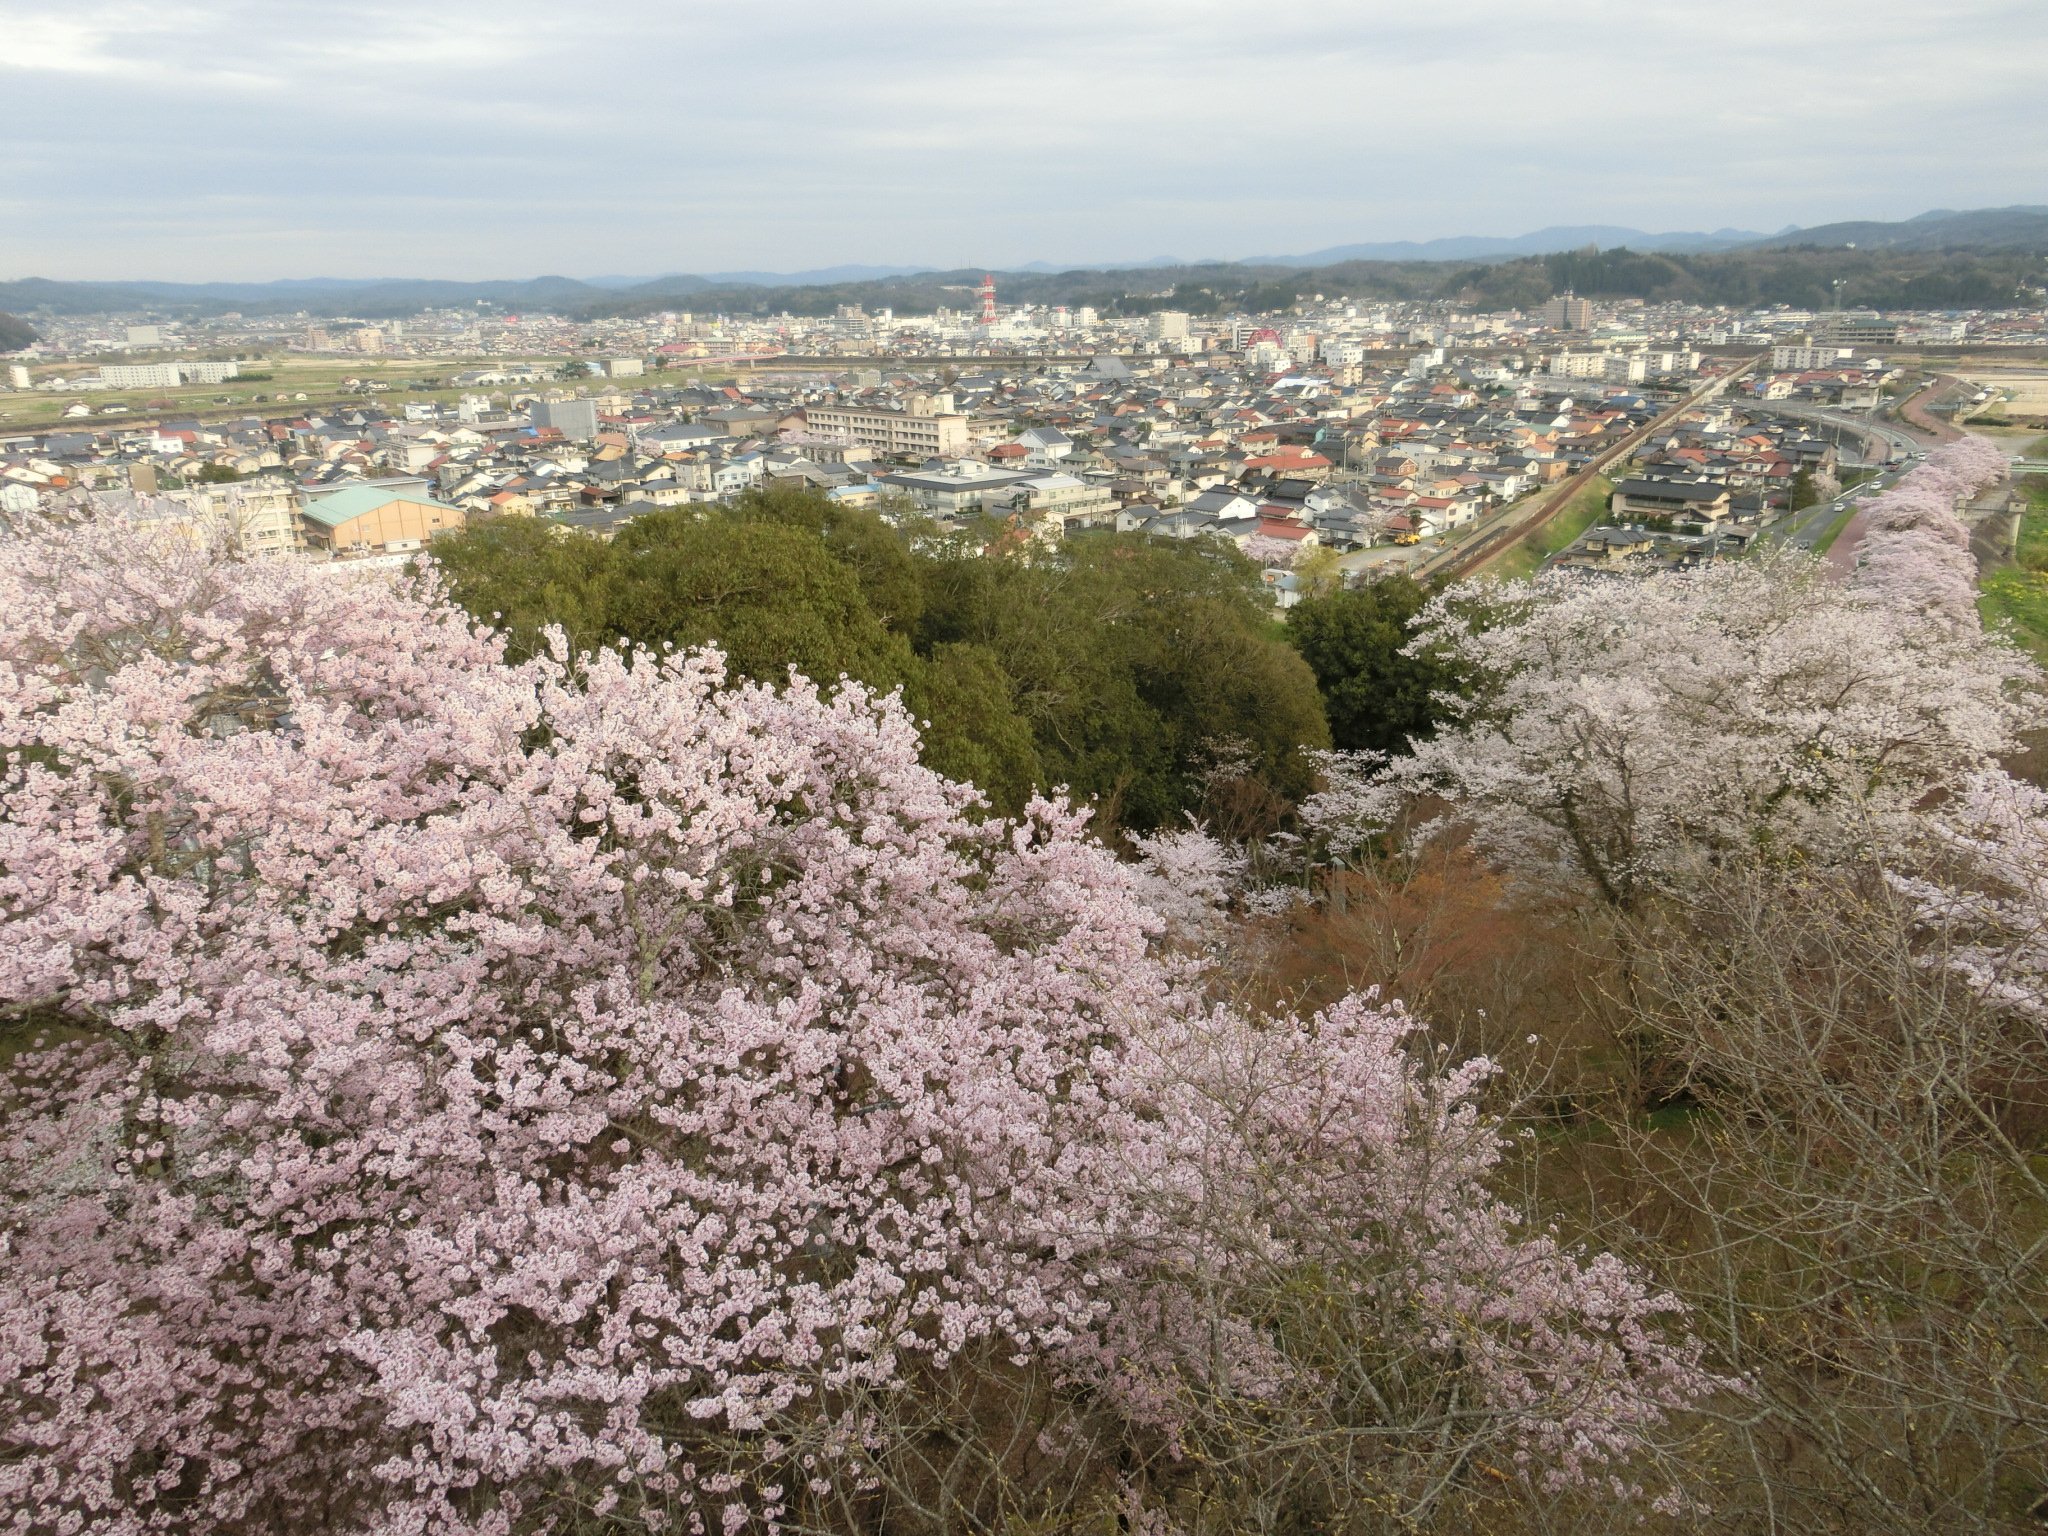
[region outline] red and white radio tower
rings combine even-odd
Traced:
[[[992,274],[985,274],[980,288],[981,308],[981,323],[986,326],[992,326],[997,320],[995,283]]]

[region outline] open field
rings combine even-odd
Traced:
[[[1523,579],[1535,574],[1547,558],[1561,551],[1606,515],[1613,484],[1605,475],[1595,477],[1556,516],[1483,567],[1483,573],[1503,579]]]
[[[71,424],[98,427],[131,422],[143,426],[167,417],[213,419],[251,414],[280,415],[299,409],[374,401],[389,404],[422,399],[452,404],[465,394],[486,393],[502,399],[508,391],[456,387],[446,382],[462,371],[530,363],[553,372],[561,358],[459,357],[313,357],[287,354],[244,365],[251,371],[271,374],[268,380],[235,379],[216,384],[157,389],[43,393],[0,393],[0,432],[34,430]],[[586,388],[611,383],[624,390],[657,383],[674,387],[697,382],[704,375],[730,376],[731,368],[679,368],[615,381],[587,380]],[[78,365],[46,365],[35,370],[38,376],[87,372]],[[95,408],[91,417],[66,418],[65,409],[80,399]],[[127,408],[114,415],[98,414],[110,404]],[[367,394],[359,387],[365,383],[387,386]]]
[[[0,397],[0,430],[58,426],[69,422],[110,424],[129,419],[144,423],[164,417],[232,412],[284,410],[295,404],[312,405],[371,399],[458,398],[463,391],[451,388],[406,388],[409,384],[445,381],[464,369],[505,363],[507,359],[334,358],[282,356],[246,364],[247,371],[270,374],[271,378],[151,389],[8,394]],[[94,407],[91,417],[66,418],[64,410],[78,400]],[[88,370],[75,365],[40,368],[37,375],[82,373]],[[369,394],[347,387],[349,382],[383,384],[388,388]],[[117,415],[101,414],[106,406],[126,407]]]
[[[1971,418],[1967,430],[1974,434],[1986,437],[2011,453],[2016,453],[2031,457],[2037,456],[2037,445],[2048,446],[2048,439],[2044,439],[2040,426],[2000,424],[1995,417],[1990,423],[1978,418]]]
[[[1886,350],[1886,361],[1922,368],[1926,371],[1971,376],[2009,371],[2028,371],[2048,365],[2048,350],[2035,347],[1989,348],[1960,348],[1952,346],[1896,347]]]
[[[2048,368],[1986,368],[1958,371],[1957,376],[1974,388],[1989,388],[1992,398],[1962,414],[1973,430],[1983,430],[2002,421],[2031,425],[2028,429],[2038,433],[2040,421],[2048,420]]]

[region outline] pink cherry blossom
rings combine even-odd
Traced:
[[[1928,956],[1946,967],[1988,1003],[2039,1026],[2048,1025],[2048,793],[1995,768],[1974,775],[1928,819],[1930,847],[1914,851],[1922,857],[1902,860],[1892,877],[1894,886],[1910,898],[1934,939]]]
[[[0,537],[0,999],[18,1049],[0,1073],[0,1531],[502,1533],[551,1530],[583,1516],[688,1531],[778,1522],[874,1449],[875,1424],[834,1407],[1000,1358],[1040,1363],[1136,1428],[1171,1434],[1189,1393],[1249,1390],[1295,1371],[1256,1328],[1241,1260],[1345,1274],[1406,1330],[1399,1348],[1461,1375],[1471,1419],[1541,1481],[1572,1482],[1630,1457],[1666,1416],[1716,1387],[1668,1299],[1614,1260],[1569,1252],[1489,1191],[1500,1135],[1474,1104],[1487,1064],[1447,1069],[1404,1048],[1413,1021],[1364,997],[1312,1019],[1260,1019],[1212,1004],[1190,962],[1164,953],[1148,890],[1211,908],[1230,871],[1202,846],[1160,839],[1144,871],[1117,862],[1066,803],[1038,801],[1014,824],[984,817],[977,792],[924,769],[906,711],[858,686],[732,684],[717,652],[552,654],[514,666],[423,574],[395,584],[337,567],[253,563],[108,518],[25,522]],[[1219,1304],[1218,1350],[1193,1350],[1185,1320]]]
[[[1628,906],[1702,850],[1764,849],[1815,857],[1854,847],[1899,848],[1919,834],[1921,801],[1991,763],[2035,716],[2038,672],[2018,650],[1978,625],[1966,534],[1952,509],[2003,464],[1968,439],[1939,451],[1873,507],[1860,571],[1838,584],[1823,563],[1790,550],[1617,584],[1562,572],[1482,598],[1455,589],[1432,602],[1416,645],[1446,649],[1479,684],[1473,699],[1449,701],[1457,723],[1376,773],[1336,775],[1329,801],[1309,808],[1355,841],[1392,823],[1404,801],[1437,796],[1492,855],[1532,879],[1577,882]]]

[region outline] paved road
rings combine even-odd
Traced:
[[[1790,401],[1761,401],[1761,408],[1797,419],[1831,424],[1860,433],[1875,436],[1886,444],[1893,463],[1924,447],[1920,440],[1896,426],[1870,414],[1812,406]]]
[[[1762,538],[1812,551],[1842,513],[1865,498],[1882,492],[1916,464],[1923,450],[1915,446],[1912,458],[1883,472],[1849,491],[1805,509],[1782,516],[1763,528]],[[1852,522],[1830,550],[1853,550],[1857,526]]]
[[[1849,499],[1818,503],[1812,507],[1776,520],[1764,529],[1764,537],[1773,541],[1785,543],[1801,549],[1812,550],[1842,513],[1848,509]]]
[[[1962,381],[1949,375],[1937,375],[1912,395],[1901,399],[1896,408],[1896,414],[1922,435],[1923,441],[1944,442],[1958,439],[1964,434],[1953,424],[1932,415],[1927,408],[1930,401],[1937,396],[1962,385]]]

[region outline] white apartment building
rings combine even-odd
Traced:
[[[1698,372],[1701,360],[1699,353],[1688,349],[1652,349],[1647,354],[1650,373],[1660,376],[1685,375]]]
[[[966,414],[850,408],[823,405],[806,407],[804,412],[807,429],[822,436],[866,446],[881,454],[924,458],[957,456],[971,448],[970,418]]]
[[[183,383],[177,363],[153,363],[155,364],[104,365],[100,371],[100,379],[103,387],[110,389],[174,388]]]
[[[303,552],[305,545],[299,514],[301,502],[297,483],[285,479],[262,477],[227,485],[205,485],[163,494],[125,490],[93,493],[87,504],[136,518],[197,543],[225,535],[247,555],[284,556]]]
[[[1818,344],[1802,341],[1790,343],[1774,345],[1771,354],[1771,366],[1774,371],[1804,371],[1834,368],[1846,364],[1854,350],[1832,342]]]
[[[1692,371],[1698,362],[1695,354],[1667,351],[1654,353],[1637,348],[1626,350],[1561,351],[1549,357],[1547,370],[1550,376],[1572,379],[1599,380],[1611,383],[1641,383],[1653,376]]]
[[[235,361],[192,360],[147,364],[108,364],[100,369],[101,386],[110,389],[174,388],[184,383],[214,384],[238,376],[238,365]]]
[[[1606,362],[1608,354],[1601,351],[1578,351],[1564,350],[1552,354],[1547,360],[1546,371],[1550,376],[1571,379],[1602,379],[1606,377]]]

